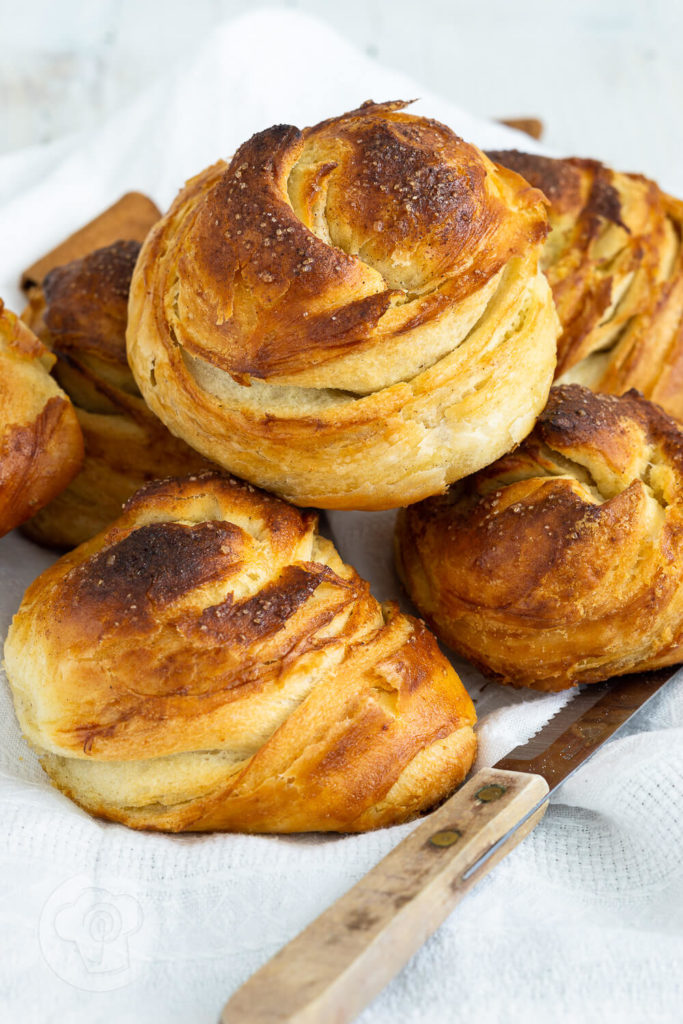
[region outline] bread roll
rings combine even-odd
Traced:
[[[78,471],[83,459],[83,442],[75,412],[68,398],[48,374],[55,359],[22,321],[7,309],[0,299],[0,536],[26,520],[65,488]]]
[[[47,273],[42,286],[31,289],[31,304],[23,315],[57,357],[54,375],[73,400],[85,442],[85,459],[81,473],[68,487],[25,527],[25,532],[37,542],[59,547],[71,547],[91,537],[119,516],[122,504],[143,484],[152,479],[205,469],[208,462],[171,434],[144,403],[126,361],[125,336],[129,283],[141,244],[133,241],[119,241]]]
[[[626,673],[670,665],[683,660],[683,435],[673,419],[633,390],[621,398],[595,394],[577,384],[552,388],[549,402],[532,434],[516,451],[440,496],[400,512],[396,537],[398,570],[414,603],[443,640],[501,682],[553,691]]]
[[[546,400],[555,362],[556,318],[548,286],[536,263],[547,228],[543,198],[515,174],[498,167],[440,123],[405,114],[401,102],[371,104],[303,131],[281,124],[256,135],[240,148],[229,165],[221,161],[190,181],[144,243],[132,282],[127,336],[129,360],[143,396],[169,428],[214,462],[299,504],[330,508],[382,509],[416,501],[495,459],[525,436]]]
[[[633,386],[683,423],[683,202],[663,193],[655,183],[639,175],[616,173],[597,161],[573,159],[559,160],[509,151],[493,153],[489,156],[523,175],[549,198],[552,230],[546,242],[541,262],[551,284],[563,330],[558,341],[557,377],[561,383],[579,382],[599,391],[620,395]]]
[[[150,484],[129,500],[121,517],[108,530],[62,558],[31,585],[11,626],[5,649],[6,667],[22,729],[55,785],[91,812],[134,827],[176,831],[218,829],[250,832],[357,831],[403,821],[440,800],[464,779],[475,753],[474,708],[456,674],[425,627],[391,605],[380,606],[365,584],[316,530],[316,517],[233,479],[212,474]]]

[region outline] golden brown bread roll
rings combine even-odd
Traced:
[[[552,388],[548,404],[531,436],[514,452],[442,495],[400,512],[396,532],[397,567],[412,600],[445,642],[503,682],[545,690],[561,690],[575,683],[598,681],[616,675],[674,664],[683,659],[683,433],[663,411],[633,390],[621,398],[593,393],[577,384]]]
[[[57,357],[54,374],[74,403],[85,441],[85,461],[81,472],[70,486],[24,527],[28,536],[41,543],[69,548],[89,538],[113,521],[120,513],[123,502],[148,480],[205,469],[208,462],[171,434],[144,403],[126,361],[125,336],[129,283],[141,244],[134,241],[120,241],[48,272],[41,288],[37,286],[31,290],[31,303],[23,315]]]
[[[0,536],[25,521],[66,487],[78,471],[83,459],[83,441],[74,409],[68,398],[48,373],[55,359],[17,316],[6,309],[0,299]]]
[[[488,154],[495,160],[523,175],[549,198],[551,230],[541,260],[552,288],[562,327],[558,345],[557,379],[562,383],[579,382],[596,390],[620,395],[633,386],[676,418],[683,423],[683,250],[680,243],[683,230],[683,203],[662,192],[655,183],[639,175],[618,173],[593,160],[570,159],[560,160],[510,151]]]
[[[150,484],[129,500],[121,517],[108,530],[59,560],[30,586],[9,631],[4,656],[20,725],[54,783],[90,812],[136,827],[176,831],[218,829],[253,832],[358,831],[404,820],[446,796],[467,774],[475,752],[474,708],[456,674],[425,627],[392,605],[380,606],[352,568],[343,564],[331,543],[316,533],[316,518],[250,486],[216,473]]]
[[[547,227],[542,196],[516,175],[498,167],[440,123],[402,113],[403,102],[368,105],[303,131],[279,125],[254,136],[239,149],[229,165],[221,161],[190,181],[144,243],[130,289],[128,357],[144,398],[171,430],[216,463],[299,504],[331,508],[381,509],[397,506],[445,489],[449,482],[488,463],[526,436],[546,399],[555,363],[556,318],[547,284],[536,264]]]

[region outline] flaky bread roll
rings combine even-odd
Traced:
[[[575,683],[598,681],[616,675],[674,664],[683,659],[683,432],[663,411],[633,390],[621,398],[595,394],[577,384],[555,387],[534,431],[519,449],[449,491],[399,513],[396,536],[397,567],[412,600],[443,640],[502,682],[544,690],[561,690]]]
[[[634,387],[683,423],[683,202],[664,193],[655,183],[639,175],[618,173],[593,160],[569,159],[560,160],[510,151],[488,154],[495,160],[523,175],[549,198],[551,231],[544,248],[541,263],[551,284],[562,327],[558,345],[557,379],[562,383],[578,382],[598,391],[620,395]]]
[[[30,586],[9,631],[4,654],[21,728],[55,784],[90,812],[134,827],[176,831],[218,829],[252,832],[358,831],[405,820],[438,801],[464,779],[475,753],[474,708],[459,679],[426,628],[391,605],[380,606],[365,584],[316,530],[316,517],[233,479],[212,474],[150,484],[129,501],[121,518],[106,531],[61,559]]]
[[[66,487],[78,471],[83,459],[83,441],[74,409],[67,396],[49,375],[54,358],[33,333],[17,316],[5,308],[0,299],[0,536],[25,521]]]
[[[32,287],[30,304],[23,316],[57,357],[54,375],[75,404],[85,443],[85,458],[81,472],[67,488],[25,526],[24,532],[37,542],[59,547],[74,547],[110,524],[120,513],[124,501],[149,480],[206,469],[208,462],[169,432],[143,401],[126,360],[125,335],[130,280],[141,245],[134,241],[119,241],[48,272],[41,286]]]
[[[404,113],[400,102],[367,105],[303,131],[279,125],[254,136],[239,149],[229,165],[220,161],[190,181],[144,243],[132,282],[127,340],[130,363],[145,399],[169,428],[214,462],[299,504],[333,508],[381,509],[415,501],[495,459],[527,434],[547,397],[555,361],[556,318],[548,286],[536,263],[547,228],[543,197],[515,174],[499,168],[441,124]]]

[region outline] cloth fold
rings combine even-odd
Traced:
[[[0,681],[0,870],[3,881],[0,905],[0,1017],[25,1022],[214,1022],[229,994],[291,937],[376,863],[412,826],[349,837],[168,836],[140,834],[92,819],[51,787],[17,727],[5,678]],[[683,873],[678,852],[683,839],[683,685],[671,683],[630,726],[559,791],[541,825],[464,902],[360,1019],[364,1024],[475,1021],[678,1021],[683,1003]],[[180,66],[163,73],[154,86],[95,130],[0,158],[0,293],[11,308],[21,309],[18,276],[24,267],[130,188],[147,192],[164,208],[185,179],[220,157],[227,157],[250,133],[280,121],[304,126],[372,99],[422,96],[414,110],[439,118],[482,147],[540,148],[511,130],[477,119],[423,90],[405,74],[382,68],[316,20],[278,7],[226,23]],[[480,764],[490,764],[533,734],[572,696],[515,692],[486,682],[473,668],[456,663],[480,713]],[[378,598],[402,599],[391,561],[392,513],[328,513],[329,528],[343,556],[370,580]],[[0,540],[0,630],[3,635],[27,585],[54,557],[15,534]]]

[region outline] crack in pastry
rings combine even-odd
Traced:
[[[553,387],[548,404],[532,433],[518,449],[469,479],[455,484],[445,496],[432,498],[399,513],[396,536],[397,567],[410,596],[440,638],[499,681],[544,690],[559,690],[575,684],[678,663],[683,654],[683,435],[673,419],[633,390],[621,397],[593,393],[578,384]]]
[[[497,167],[440,123],[403,113],[404,103],[370,104],[302,131],[282,124],[260,133],[242,145],[229,164],[220,161],[190,181],[145,242],[133,277],[127,337],[130,363],[145,399],[171,430],[213,461],[300,504],[344,508],[387,508],[419,499],[496,458],[527,434],[546,397],[553,370],[557,322],[547,284],[537,264],[547,227],[543,198],[516,174]]]
[[[48,272],[41,287],[33,287],[24,317],[56,357],[53,374],[74,403],[85,442],[85,459],[80,475],[23,529],[32,540],[58,547],[71,547],[91,537],[119,515],[123,502],[143,484],[155,478],[207,469],[207,462],[178,438],[174,437],[145,404],[126,360],[125,335],[129,286],[141,244],[134,241],[119,241]]]
[[[562,327],[558,345],[557,379],[561,383],[581,383],[597,391],[618,394],[635,387],[679,421],[683,421],[683,278],[683,202],[666,194],[653,182],[639,175],[618,173],[593,160],[548,158],[514,151],[490,152],[491,159],[521,174],[548,197],[551,229],[540,261],[551,285]]]
[[[0,535],[25,522],[64,490],[80,469],[83,458],[83,440],[74,409],[68,397],[49,374],[55,358],[24,323],[0,301]]]
[[[134,827],[175,831],[230,830],[259,832],[358,831],[406,820],[442,799],[464,779],[475,755],[474,708],[455,672],[422,622],[401,614],[395,604],[379,605],[364,582],[316,530],[317,518],[235,479],[215,473],[152,483],[137,493],[109,529],[60,559],[29,587],[9,632],[4,657],[20,726],[54,784],[91,812]]]

